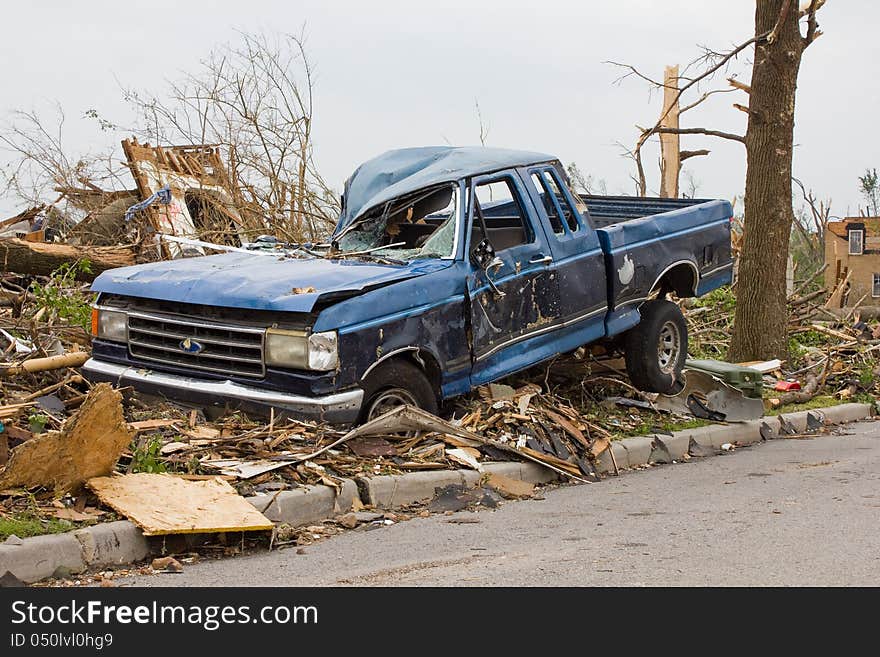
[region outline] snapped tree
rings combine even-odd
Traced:
[[[669,127],[664,114],[652,127],[642,128],[634,149],[627,152],[637,165],[635,181],[640,195],[646,194],[646,180],[641,155],[642,148],[652,136],[667,134],[711,136],[741,143],[746,147],[747,164],[744,209],[743,236],[736,289],[737,303],[729,359],[735,361],[781,358],[787,357],[786,269],[790,236],[794,220],[792,205],[792,158],[796,84],[803,51],[820,35],[816,15],[825,0],[811,0],[800,7],[792,0],[756,0],[754,36],[723,53],[705,48],[702,56],[686,68],[676,81],[675,91],[667,105],[677,105],[683,94],[700,90],[700,86],[728,68],[733,60],[753,47],[754,53],[750,85],[729,76],[729,89],[710,89],[679,110],[680,115],[695,108],[716,94],[739,91],[748,94],[748,106],[735,102],[734,107],[749,116],[745,135],[704,127]],[[630,65],[616,64],[629,70],[624,77],[633,75],[648,82],[653,88],[667,90],[670,85],[650,78]],[[682,151],[682,156],[707,155],[708,151]]]

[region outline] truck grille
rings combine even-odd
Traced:
[[[260,329],[218,325],[189,319],[181,319],[137,313],[128,313],[128,338],[129,352],[133,358],[197,370],[259,378],[265,376],[263,337],[265,332]],[[187,339],[191,341],[187,350],[183,344]]]

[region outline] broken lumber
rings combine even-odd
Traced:
[[[108,384],[100,383],[92,389],[79,411],[65,423],[61,431],[54,431],[36,436],[12,450],[8,463],[0,475],[0,490],[21,487],[28,488],[42,486],[54,488],[55,496],[75,490],[89,479],[110,473],[123,450],[131,444],[132,436],[124,420],[121,402],[123,396]]]
[[[88,260],[90,264],[89,272],[78,270],[77,279],[84,281],[91,281],[99,274],[106,270],[135,264],[135,249],[130,246],[88,247],[79,247],[67,244],[29,242],[13,238],[1,238],[0,243],[0,261],[3,270],[28,275],[50,275],[62,265],[79,261]]]
[[[24,373],[33,373],[53,370],[71,367],[81,367],[88,359],[90,355],[86,352],[72,352],[43,358],[30,359],[18,364],[0,368],[0,378],[5,378],[18,376]]]

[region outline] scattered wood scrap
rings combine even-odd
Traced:
[[[81,352],[77,351],[44,358],[34,358],[26,360],[19,364],[15,364],[4,367],[0,367],[0,377],[10,377],[19,376],[26,373],[35,373],[73,367],[81,367],[88,359],[90,355],[86,352]]]
[[[92,477],[110,474],[123,450],[131,443],[132,435],[124,421],[121,403],[122,395],[108,384],[98,384],[89,394],[79,411],[65,423],[60,432],[51,431],[34,437],[12,450],[8,463],[0,475],[0,490],[22,487],[28,488],[39,486],[54,488],[55,495],[75,490]]]

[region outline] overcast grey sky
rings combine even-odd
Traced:
[[[316,67],[315,158],[324,176],[337,189],[358,163],[388,149],[414,145],[478,143],[479,130],[473,103],[478,100],[489,128],[488,145],[544,151],[577,163],[583,172],[607,181],[608,193],[632,193],[631,165],[614,142],[634,143],[637,125],[652,125],[660,110],[660,97],[634,78],[614,85],[621,72],[604,61],[626,61],[657,77],[665,64],[686,64],[698,54],[697,43],[720,50],[751,36],[754,17],[754,0],[646,0],[526,2],[515,0],[420,2],[387,1],[349,2],[243,0],[210,2],[154,0],[147,2],[35,0],[6,4],[0,34],[0,114],[15,108],[44,110],[57,99],[68,114],[64,140],[70,153],[102,148],[121,137],[103,133],[82,114],[91,107],[121,125],[131,121],[117,81],[160,94],[165,81],[193,69],[215,44],[236,39],[236,29],[297,32],[306,24],[307,49]],[[794,172],[821,197],[832,197],[834,214],[856,213],[861,202],[856,178],[868,167],[880,166],[880,139],[877,128],[880,3],[869,0],[829,0],[819,17],[824,35],[806,51],[802,64],[797,101]],[[682,149],[711,148],[712,155],[685,163],[702,196],[731,198],[744,188],[744,148],[735,142],[683,136]],[[683,118],[683,124],[740,132],[745,130],[745,115],[730,106],[737,94],[721,94]],[[656,147],[646,152],[650,191],[657,192]],[[12,213],[11,201],[0,198],[0,218]]]

